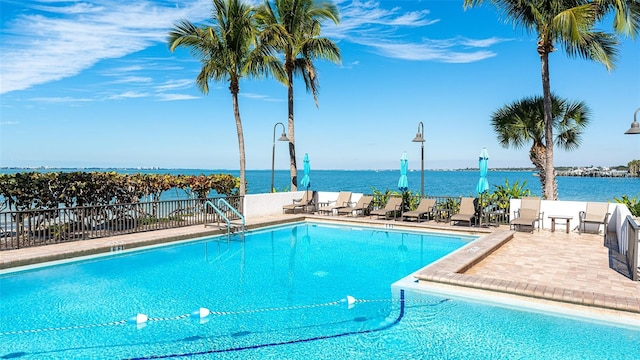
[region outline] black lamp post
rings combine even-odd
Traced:
[[[415,138],[411,141],[414,142],[420,142],[421,144],[421,198],[424,197],[424,141],[425,143],[424,134],[424,127],[422,122],[419,122],[418,127],[418,131]]]
[[[272,159],[271,180],[271,185],[270,192],[273,193],[274,191],[274,174],[275,152],[275,145],[276,137],[275,139],[276,129],[277,125],[281,125],[283,129],[283,131],[281,137],[277,140],[280,141],[289,141],[285,133],[285,127],[283,123],[279,122],[278,122],[274,125],[273,132],[273,136],[272,155]]]
[[[631,125],[630,129],[625,132],[625,134],[640,134],[640,125],[637,120],[637,115],[639,111],[640,113],[640,108],[638,108],[634,113],[634,120]]]

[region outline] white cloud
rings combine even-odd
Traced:
[[[145,0],[137,2],[116,2],[108,0],[88,0],[80,2],[62,2],[47,0],[26,2],[24,12],[17,12],[14,18],[3,18],[0,31],[2,50],[0,54],[0,94],[27,89],[34,86],[74,76],[106,59],[120,58],[166,41],[167,32],[179,18],[187,18],[195,22],[208,18],[211,6],[210,0],[176,0],[172,2]],[[473,51],[462,46],[486,48],[505,40],[496,38],[456,40],[456,46],[446,44],[451,40],[436,41],[428,40],[417,42],[402,38],[402,30],[430,26],[442,20],[431,16],[427,2],[423,2],[425,10],[407,11],[400,7],[384,8],[385,2],[371,1],[337,1],[341,15],[340,26],[326,24],[322,34],[338,41],[352,42],[373,48],[382,56],[409,60],[459,62],[477,61],[496,55],[490,51]],[[158,65],[149,63],[163,60],[153,59],[141,59],[141,63],[109,70],[107,75],[121,77],[122,73],[161,69]],[[146,72],[143,76],[123,77],[115,81],[121,83],[152,83]],[[157,87],[157,91],[186,88],[186,84],[177,79],[175,84],[166,83]],[[159,65],[176,69],[174,58],[167,58],[174,63]],[[252,3],[259,4],[261,0],[252,0]]]
[[[383,8],[384,2],[374,1],[338,1],[341,8],[341,20],[338,26],[327,23],[323,35],[334,39],[348,41],[372,48],[380,55],[391,58],[416,61],[431,61],[453,63],[465,63],[478,61],[495,56],[495,52],[470,50],[468,48],[486,48],[506,40],[493,37],[486,39],[461,39],[456,37],[449,39],[436,40],[427,38],[419,42],[407,40],[402,40],[402,29],[407,28],[427,27],[442,21],[438,18],[430,18],[431,12],[427,9],[416,11],[404,12],[400,6],[389,9]],[[428,2],[423,2],[424,6],[428,6]]]
[[[468,52],[456,51],[455,49],[459,44],[454,41],[443,40],[441,41],[426,41],[422,43],[395,43],[367,42],[363,44],[374,48],[380,55],[392,58],[416,61],[432,61],[450,63],[468,63],[482,60],[496,56],[494,52],[484,50],[482,51],[472,51]]]
[[[127,91],[122,93],[108,96],[107,99],[112,100],[116,100],[134,98],[139,98],[151,96],[147,93],[143,93],[132,91]]]
[[[67,6],[47,6],[37,5],[32,8],[42,11],[54,13],[65,14],[89,13],[102,11],[103,7],[88,3],[84,2],[82,3],[78,3]]]
[[[333,23],[327,23],[323,29],[323,35],[335,39],[351,39],[359,37],[363,35],[379,36],[394,31],[388,27],[419,27],[431,25],[441,20],[438,19],[430,19],[426,16],[430,14],[429,10],[406,12],[402,12],[402,8],[385,9],[381,7],[379,2],[373,1],[354,1],[348,3],[340,2],[340,13],[341,17],[339,25],[335,26]]]
[[[184,94],[159,94],[158,97],[160,101],[169,101],[188,100],[197,99],[200,97]]]
[[[150,83],[154,80],[150,77],[136,76],[126,76],[114,81],[114,83]]]
[[[132,65],[130,66],[126,66],[118,68],[112,69],[111,71],[115,73],[130,72],[140,71],[145,69],[143,66],[139,65]]]
[[[96,101],[93,99],[85,98],[63,97],[38,97],[36,98],[32,98],[31,101],[39,102],[44,103],[68,103],[87,102]]]
[[[509,39],[504,39],[493,37],[485,39],[465,39],[461,41],[462,44],[467,46],[474,47],[489,47],[496,44],[508,41],[512,41]]]
[[[34,6],[27,15],[20,14],[14,19],[2,22],[2,34],[3,50],[0,56],[0,61],[3,65],[0,71],[0,94],[23,89],[75,75],[104,59],[118,58],[144,49],[157,43],[164,42],[168,31],[177,19],[186,18],[197,20],[206,17],[210,9],[210,2],[206,0],[198,0],[194,2],[185,2],[183,8],[173,4],[161,5],[147,1],[137,2],[115,2],[103,0],[94,0],[67,6]]]
[[[178,80],[171,80],[167,81],[163,84],[155,86],[155,89],[158,91],[172,90],[179,89],[183,89],[191,87],[195,87],[195,80],[193,79],[182,79]]]
[[[239,96],[243,97],[257,100],[261,100],[271,102],[276,102],[285,101],[282,99],[276,98],[270,97],[272,96],[267,95],[252,93],[245,93],[239,92]]]

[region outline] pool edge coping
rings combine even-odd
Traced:
[[[488,235],[484,236],[429,265],[419,270],[412,275],[419,283],[427,284],[442,284],[497,293],[514,295],[526,298],[545,300],[575,305],[588,308],[613,310],[629,314],[640,314],[640,299],[594,292],[566,289],[555,286],[527,283],[481,276],[464,274],[468,270],[508,242],[513,239],[515,232],[498,230]]]

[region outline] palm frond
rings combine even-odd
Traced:
[[[604,18],[608,13],[613,12],[613,27],[616,33],[626,35],[634,39],[640,30],[640,0],[595,0],[594,2],[597,4],[600,10],[598,20]]]
[[[494,112],[491,118],[491,123],[498,138],[499,143],[504,147],[522,148],[529,143],[538,144],[546,143],[545,136],[543,96],[535,96],[525,98],[502,107]],[[590,122],[590,112],[588,106],[582,102],[571,101],[560,98],[552,93],[552,121],[557,134],[554,143],[561,148],[568,150],[576,149],[581,143],[581,135]]]

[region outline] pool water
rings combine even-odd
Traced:
[[[510,358],[537,359],[638,358],[640,330],[605,325],[507,309],[407,291],[402,302],[397,292],[392,293],[390,284],[472,241],[475,237],[300,223],[247,233],[243,241],[218,237],[51,266],[0,275],[0,358],[33,359],[88,359],[193,357],[198,358],[288,359],[419,358],[481,359]],[[146,323],[136,324],[129,319],[143,313],[150,318]],[[191,315],[201,307],[213,313],[205,318]],[[350,306],[347,295],[356,301]]]

